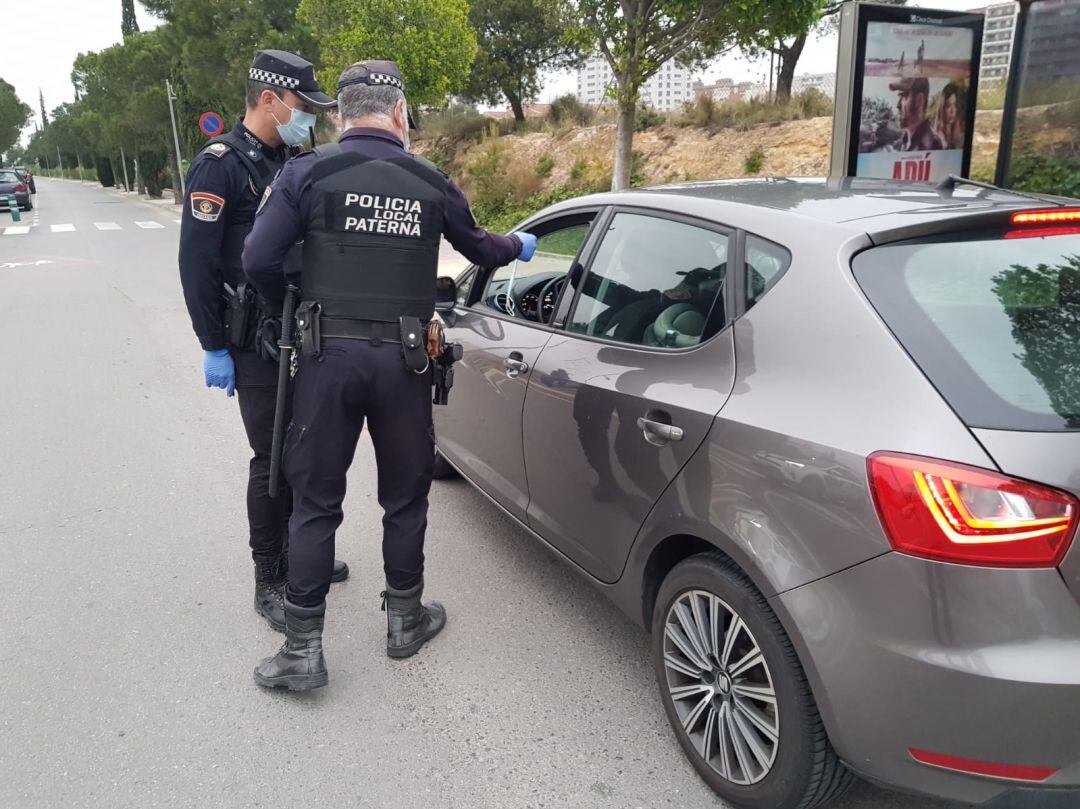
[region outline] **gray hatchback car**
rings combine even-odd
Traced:
[[[1077,807],[1080,800],[1080,548],[1074,548],[1080,503],[1080,208],[993,189],[845,180],[702,183],[583,197],[548,208],[521,225],[540,237],[534,261],[497,269],[472,266],[459,277],[457,306],[445,315],[449,338],[464,345],[449,408],[436,408],[437,467],[459,472],[650,631],[659,693],[677,740],[704,780],[732,805],[749,809],[807,809],[829,803],[859,774],[878,783],[991,807]]]

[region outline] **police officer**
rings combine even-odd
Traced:
[[[192,325],[205,354],[204,367],[206,386],[224,388],[230,398],[238,390],[240,412],[252,451],[247,492],[250,546],[255,566],[255,609],[277,630],[284,631],[283,595],[287,556],[285,552],[291,497],[286,489],[275,499],[268,496],[269,462],[274,416],[277,367],[266,348],[275,340],[260,332],[268,312],[245,282],[241,262],[243,242],[251,228],[260,198],[287,158],[287,149],[305,142],[315,122],[315,108],[332,108],[336,102],[318,89],[312,65],[297,55],[268,49],[256,54],[248,75],[245,115],[230,132],[212,139],[194,159],[189,171],[181,224],[179,259],[180,277]],[[336,563],[335,581],[348,576],[346,565]]]
[[[387,654],[397,658],[412,656],[444,627],[447,613],[439,603],[422,604],[425,529],[434,455],[431,378],[425,351],[415,349],[418,326],[433,318],[440,236],[472,261],[488,267],[531,258],[537,241],[530,233],[499,236],[479,228],[460,189],[431,163],[409,154],[409,115],[402,76],[392,61],[365,61],[347,68],[337,84],[340,142],[289,161],[276,182],[245,244],[243,259],[246,275],[270,301],[283,298],[283,262],[294,242],[303,241],[302,302],[297,312],[304,348],[295,379],[294,408],[284,447],[284,472],[294,492],[285,608],[287,639],[276,656],[262,661],[254,672],[260,686],[307,690],[329,682],[321,642],[336,530],[341,523],[347,473],[365,420],[374,446],[378,470],[378,499],[383,509],[384,607],[388,613]]]

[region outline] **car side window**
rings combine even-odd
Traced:
[[[707,338],[714,311],[723,315],[723,291],[728,259],[729,237],[723,233],[660,217],[622,212],[615,214],[582,286],[567,328],[571,332],[614,340],[630,344],[672,348],[690,347]]]
[[[787,269],[791,261],[791,254],[786,248],[752,235],[747,235],[745,245],[745,294],[744,309],[749,310],[779,279]]]
[[[536,250],[530,262],[515,261],[506,266],[497,268],[491,273],[477,305],[500,313],[531,322],[548,322],[553,312],[561,286],[588,235],[591,223],[578,220],[574,224],[548,231],[538,237]]]

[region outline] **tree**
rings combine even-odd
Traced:
[[[122,35],[125,40],[134,33],[138,33],[139,29],[135,13],[134,0],[121,0],[122,6],[122,20],[121,25]]]
[[[49,119],[47,114],[42,90],[39,87],[39,104],[41,119],[41,124],[43,130],[49,126]]]
[[[540,70],[571,67],[579,62],[584,46],[582,31],[572,19],[572,10],[565,0],[473,0],[469,15],[470,21],[477,31],[478,47],[466,96],[471,99],[483,100],[494,105],[506,97],[517,121],[525,121],[523,103],[534,99],[540,90],[539,75]]]
[[[615,85],[612,91],[618,110],[612,190],[628,188],[632,154],[632,143],[637,102],[642,85],[668,61],[676,58],[686,65],[700,65],[736,41],[744,30],[759,30],[772,5],[782,5],[774,0],[577,0],[576,4],[582,25],[591,32],[593,39],[614,73]],[[784,7],[817,6],[822,0],[784,0]]]
[[[314,62],[317,58],[316,42],[307,29],[297,21],[298,0],[215,0],[212,4],[202,0],[144,0],[143,6],[167,23],[159,29],[167,51],[173,57],[168,70],[178,99],[176,112],[183,147],[190,153],[201,147],[205,139],[194,124],[204,111],[211,110],[224,114],[226,122],[243,114],[245,86],[254,52],[261,49],[280,49],[297,53]]]
[[[738,44],[752,57],[767,53],[773,53],[778,59],[776,70],[776,99],[780,104],[790,101],[796,67],[811,33],[815,31],[820,35],[834,30],[838,24],[840,11],[845,0],[820,0],[814,8],[796,4],[776,3],[771,7],[769,17],[759,23],[751,18],[752,25],[742,31]],[[907,0],[875,0],[881,3],[895,5],[906,5]]]
[[[386,59],[395,61],[405,78],[410,103],[417,105],[443,105],[448,97],[465,89],[477,47],[476,34],[469,22],[467,0],[412,0],[404,4],[399,0],[301,0],[297,19],[311,27],[320,44],[323,69],[319,73],[320,82],[331,89],[344,68],[360,59]]]
[[[13,86],[0,78],[0,155],[18,142],[22,130],[30,119],[31,109],[19,99]]]

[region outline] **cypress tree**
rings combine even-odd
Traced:
[[[134,0],[121,0],[122,4],[122,19],[121,28],[124,39],[126,39],[131,35],[138,32],[139,30],[135,14]]]

